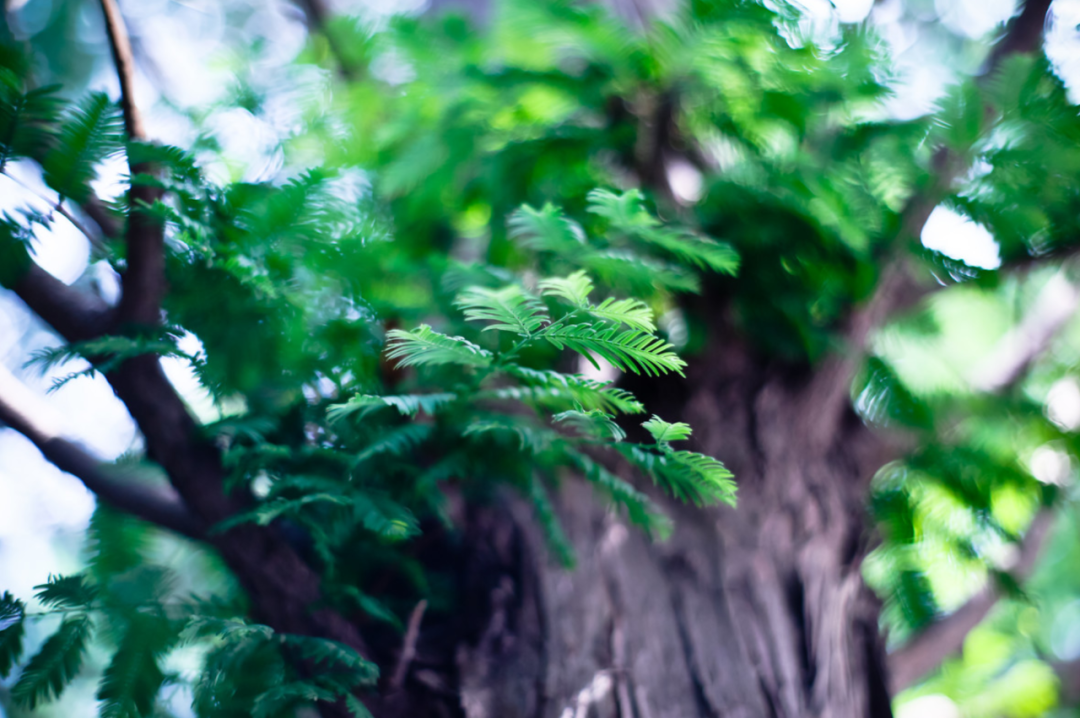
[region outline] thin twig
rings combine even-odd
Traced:
[[[416,647],[419,636],[420,625],[425,611],[428,605],[426,600],[421,600],[416,605],[410,615],[405,636],[403,642],[403,647],[390,682],[391,691],[399,691],[403,686],[409,667],[415,657]]]
[[[54,202],[33,189],[23,182],[6,171],[0,171],[0,175],[5,177],[50,206],[50,210],[54,211],[66,219],[80,232],[84,235],[94,249],[100,253],[106,252],[107,248],[100,238],[96,236],[69,211],[64,207],[61,198]]]

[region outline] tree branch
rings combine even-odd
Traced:
[[[115,0],[100,0],[105,17],[106,27],[121,89],[121,102],[126,132],[131,140],[146,140],[147,136],[144,123],[134,99],[135,64],[129,36],[122,16]]]
[[[823,362],[806,394],[807,402],[803,409],[815,416],[815,435],[810,438],[814,445],[827,445],[848,405],[850,384],[862,360],[865,344],[871,333],[900,307],[911,301],[910,289],[915,283],[905,275],[913,270],[900,258],[912,244],[918,243],[925,224],[934,208],[948,195],[953,184],[967,169],[968,162],[947,147],[940,147],[932,159],[933,180],[912,196],[900,214],[897,232],[889,247],[898,257],[887,265],[870,300],[861,308],[854,311],[849,320],[845,338],[848,349],[845,354],[835,354]],[[990,77],[1006,58],[1014,54],[1036,52],[1040,47],[1051,0],[1026,0],[1019,14],[1010,22],[1004,35],[989,57],[983,77]],[[988,116],[994,114],[994,109],[988,105],[985,109]]]
[[[58,280],[35,263],[31,262],[27,271],[13,287],[15,292],[29,308],[50,325],[69,343],[75,343],[95,338],[108,333],[112,323],[114,312],[101,298],[89,293],[82,292]]]
[[[5,368],[0,365],[0,421],[27,437],[39,449],[46,459],[62,470],[76,477],[101,500],[114,507],[146,521],[195,539],[203,538],[204,526],[187,509],[180,497],[170,488],[136,483],[121,477],[116,470],[96,460],[78,445],[61,437],[59,431],[59,421],[51,417],[48,409],[37,396]]]
[[[123,275],[123,291],[118,309],[118,321],[123,325],[157,325],[160,321],[160,309],[165,290],[164,226],[160,221],[147,215],[142,208],[151,205],[163,195],[160,188],[133,182],[129,192],[129,213],[126,232],[127,267]],[[125,126],[130,139],[140,141],[148,141],[144,122],[134,99],[134,61],[126,26],[115,0],[101,0],[111,47],[121,88],[121,102]],[[130,164],[130,174],[133,179],[140,174],[152,174],[152,168],[144,163]]]
[[[337,62],[338,72],[345,81],[354,81],[359,79],[359,72],[347,59],[343,48],[329,27],[329,12],[323,0],[296,0],[297,4],[301,7],[308,21],[309,29],[317,32],[325,38],[332,54]]]

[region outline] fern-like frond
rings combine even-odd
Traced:
[[[36,598],[45,606],[49,608],[88,608],[93,602],[97,594],[95,587],[83,573],[69,576],[50,576],[47,583],[35,586]]]
[[[568,569],[574,568],[575,560],[575,553],[562,527],[561,523],[548,495],[547,491],[539,477],[533,477],[530,482],[528,496],[532,504],[536,518],[544,534],[548,547],[563,566]]]
[[[371,684],[378,680],[379,674],[378,666],[365,658],[352,648],[338,641],[302,635],[288,634],[282,636],[286,645],[296,649],[302,656],[325,670],[346,672],[352,679],[352,685]]]
[[[358,465],[374,457],[387,454],[401,456],[414,449],[426,440],[431,434],[433,429],[431,425],[413,423],[394,428],[379,437],[359,452],[354,459],[354,465]]]
[[[101,162],[122,149],[122,126],[118,109],[104,93],[94,93],[70,108],[61,122],[55,141],[42,161],[45,182],[60,195],[82,203],[91,193],[90,184],[96,177],[96,168]]]
[[[160,658],[173,641],[173,634],[168,622],[161,617],[142,613],[136,615],[126,630],[110,663],[106,668],[100,682],[97,697],[100,702],[100,718],[143,718],[152,714],[157,694],[165,680],[165,676],[159,664]]]
[[[351,504],[349,497],[341,494],[321,493],[315,493],[292,499],[279,498],[260,504],[255,508],[235,515],[216,525],[213,529],[213,533],[223,533],[238,525],[245,523],[254,523],[260,526],[266,526],[284,515],[293,515],[306,506],[319,503],[327,503],[343,506]]]
[[[734,274],[738,267],[738,255],[730,246],[705,237],[698,236],[684,229],[666,227],[648,212],[644,205],[644,197],[638,189],[632,189],[620,194],[597,188],[588,194],[588,210],[607,219],[613,229],[635,238],[663,249],[682,260],[701,268],[707,268],[720,273]]]
[[[660,221],[651,215],[644,206],[644,197],[639,189],[631,189],[621,193],[617,193],[598,187],[587,194],[587,208],[589,212],[605,218],[614,227],[625,232],[636,232],[653,229],[660,226]]]
[[[622,428],[614,422],[611,416],[602,410],[598,409],[585,411],[577,409],[562,412],[553,416],[552,420],[557,423],[564,423],[574,428],[590,438],[597,438],[610,439],[616,442],[622,441],[626,435]]]
[[[351,398],[345,403],[332,405],[328,408],[327,419],[332,424],[358,413],[362,417],[376,410],[387,407],[395,407],[401,415],[412,417],[421,412],[433,414],[443,407],[457,400],[457,395],[452,393],[394,395],[388,396],[366,395],[358,395]]]
[[[645,303],[640,300],[632,298],[620,299],[608,298],[599,304],[588,308],[589,313],[598,318],[651,334],[656,331],[652,311]]]
[[[0,82],[0,171],[4,170],[8,162],[19,157],[42,157],[52,137],[52,127],[59,115],[59,101],[55,94],[58,89],[56,85],[34,89],[22,94]]]
[[[697,505],[709,505],[718,503],[735,504],[736,485],[732,480],[732,474],[717,459],[693,452],[668,450],[657,452],[639,446],[620,444],[616,448],[634,464],[675,497],[681,500],[693,502]]]
[[[274,633],[270,627],[259,624],[254,624],[238,618],[223,618],[201,615],[196,615],[191,617],[179,635],[180,640],[189,641],[212,637],[234,640],[250,636],[254,636],[264,640],[269,640],[273,637]]]
[[[548,203],[543,208],[538,210],[526,205],[515,211],[508,220],[509,235],[521,242],[524,246],[537,251],[545,251],[568,256],[581,251],[585,242],[585,233],[577,223],[565,216],[561,210]]]
[[[382,495],[372,492],[358,492],[351,497],[356,520],[363,528],[389,541],[400,541],[419,534],[419,525],[413,513],[406,507]]]
[[[608,285],[615,287],[628,287],[638,293],[646,294],[659,289],[675,292],[696,293],[700,292],[700,280],[696,273],[678,265],[642,255],[626,249],[617,248],[583,254],[578,259],[581,265],[590,269]]]
[[[6,678],[18,660],[22,652],[25,629],[25,604],[6,591],[0,597],[0,678]]]
[[[575,306],[584,307],[588,305],[588,296],[593,290],[593,283],[584,270],[580,270],[566,277],[559,277],[546,279],[539,282],[538,286],[542,296],[557,296]]]
[[[637,414],[645,412],[644,406],[628,391],[574,374],[568,374],[547,370],[538,370],[514,365],[505,369],[509,374],[532,388],[568,394],[585,409],[602,409],[610,413]]]
[[[294,681],[287,683],[273,686],[259,695],[255,700],[252,706],[251,713],[252,718],[274,718],[285,714],[288,709],[295,709],[303,704],[324,701],[332,701],[337,697],[334,691],[309,681]]]
[[[660,444],[666,444],[671,441],[683,440],[687,439],[691,436],[692,430],[688,424],[680,422],[672,423],[666,422],[654,414],[651,419],[641,424],[653,437]]]
[[[530,336],[548,320],[547,312],[538,299],[515,285],[509,285],[497,290],[486,289],[481,287],[472,287],[459,294],[455,302],[456,306],[464,311],[467,320],[494,322],[483,330],[498,330],[511,332],[524,336]]]
[[[599,355],[622,371],[630,371],[636,374],[643,373],[653,376],[673,372],[683,375],[684,361],[676,355],[669,344],[661,338],[631,329],[620,331],[616,328],[579,324],[559,327],[544,333],[543,337],[559,348],[568,347],[584,356],[597,366],[591,354]]]
[[[651,499],[583,453],[571,450],[567,452],[567,456],[582,472],[586,478],[595,485],[615,504],[625,509],[631,522],[647,531],[653,537],[662,540],[670,536],[673,526],[671,520]]]
[[[390,359],[397,359],[399,367],[422,365],[456,364],[481,367],[488,366],[492,357],[492,353],[461,337],[445,335],[435,331],[429,325],[425,324],[411,331],[393,330],[387,333],[388,341],[386,356]]]
[[[83,614],[76,614],[65,619],[57,631],[45,641],[41,648],[29,661],[11,692],[11,696],[17,704],[32,709],[41,703],[47,702],[58,697],[79,672],[92,628],[90,618]]]
[[[535,454],[547,451],[558,438],[558,433],[536,427],[510,417],[500,417],[488,419],[479,419],[468,424],[462,433],[465,437],[490,435],[496,438],[512,436],[516,438],[519,449]]]

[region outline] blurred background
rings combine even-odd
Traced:
[[[121,0],[138,62],[136,101],[144,110],[151,138],[196,150],[211,179],[269,181],[319,163],[318,149],[291,144],[308,111],[332,92],[330,77],[315,65],[295,62],[312,49],[304,7],[282,0]],[[995,366],[1039,343],[1047,344],[1022,389],[1066,435],[1080,427],[1080,291],[1065,269],[1045,268],[1009,278],[990,288],[964,285],[935,296],[923,317],[887,327],[874,339],[874,351],[887,360],[916,398],[967,397],[994,380]],[[996,603],[981,625],[968,635],[961,653],[930,678],[898,696],[895,708],[902,718],[1080,715],[1080,514],[1064,510],[1032,553],[1037,559],[1022,592]],[[826,48],[846,26],[859,25],[880,37],[895,69],[894,94],[878,111],[889,117],[906,120],[931,112],[954,80],[978,73],[992,40],[1016,10],[1015,0],[810,0],[792,4],[804,34]],[[915,476],[891,477],[888,466],[878,478],[877,502],[888,502],[890,482],[903,484],[920,541],[907,543],[886,540],[865,565],[865,578],[887,598],[883,619],[896,646],[933,616],[955,610],[986,589],[996,562],[1004,570],[1025,559],[942,486]],[[78,571],[95,500],[77,480],[58,471],[20,434],[0,428],[0,587],[29,602],[46,574]],[[0,357],[7,367],[44,395],[67,433],[108,461],[139,448],[134,424],[101,376],[83,377],[53,386],[80,366],[68,365],[46,371],[25,364],[28,356],[54,345],[57,339],[11,295],[0,289]],[[68,96],[95,89],[119,96],[97,0],[5,0],[6,34],[27,49],[45,74],[37,83],[62,82]],[[108,299],[117,297],[118,280],[106,261],[95,261],[85,236],[63,220],[38,235],[37,261],[62,281],[89,286]],[[1077,468],[1068,447],[992,421],[993,405],[986,405],[985,444],[1022,456],[1033,476],[1071,496],[1076,493]],[[987,228],[939,206],[921,235],[924,245],[979,269],[999,266],[998,244]],[[426,3],[421,0],[343,0],[327,3],[327,11],[373,29],[397,16],[457,10],[482,26],[491,8],[479,0]],[[1080,0],[1055,0],[1045,50],[1076,103],[1080,98]],[[0,211],[28,205],[50,212],[49,192],[30,164],[16,163],[0,176]],[[214,420],[218,411],[182,359],[165,358],[168,375],[202,419]],[[1039,508],[1033,495],[997,493],[990,508],[997,522],[1019,532]],[[92,674],[40,714],[75,717],[96,715]],[[370,70],[391,83],[413,70],[390,50],[376,56]],[[117,194],[124,161],[119,159],[99,171],[98,194],[107,199]],[[619,13],[664,12],[663,0],[612,0]],[[856,400],[867,421],[876,421],[873,393],[868,390]],[[178,685],[172,714],[190,716],[189,698]],[[162,543],[172,565],[184,566],[184,548]],[[200,342],[190,335],[180,348],[197,356]],[[696,177],[689,173],[680,191],[692,196]],[[194,657],[180,655],[174,668],[181,673]],[[911,592],[895,585],[901,579],[913,582]]]

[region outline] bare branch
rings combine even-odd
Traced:
[[[26,437],[37,446],[46,459],[62,470],[75,476],[102,501],[136,517],[195,539],[201,538],[205,528],[187,509],[182,500],[171,488],[135,483],[129,477],[125,479],[114,469],[99,462],[78,445],[61,437],[59,433],[59,421],[50,415],[48,408],[40,399],[5,368],[0,365],[0,420]]]
[[[970,379],[973,388],[986,392],[999,392],[1015,384],[1023,375],[1030,363],[1044,353],[1052,341],[1074,315],[1080,303],[1080,289],[1060,273],[1049,280],[1040,293],[1032,309],[1019,324],[1006,334],[989,357],[977,366]]]
[[[421,621],[428,604],[426,600],[421,600],[416,605],[410,615],[401,653],[390,681],[390,690],[397,691],[402,689],[409,668],[415,656]]]
[[[144,123],[134,99],[135,64],[128,33],[116,0],[101,0],[112,52],[121,88],[121,103],[126,130],[129,137],[135,140],[146,140],[147,136]]]

